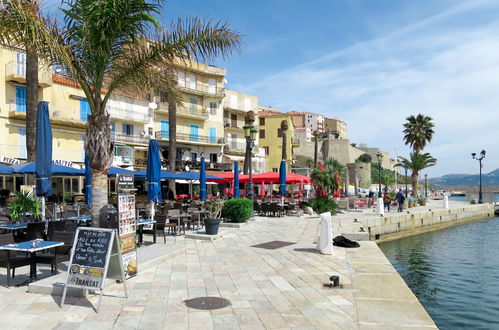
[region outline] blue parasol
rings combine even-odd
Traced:
[[[235,161],[234,164],[234,173],[233,188],[234,186],[233,197],[235,198],[239,198],[240,196],[239,180],[239,176],[238,161]]]
[[[207,187],[206,182],[206,167],[205,160],[204,156],[201,157],[200,174],[200,200],[204,201],[205,200],[206,200],[207,195],[206,197],[207,192],[206,191]]]

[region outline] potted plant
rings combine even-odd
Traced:
[[[422,206],[426,206],[427,201],[426,197],[419,197],[418,200],[419,205]]]
[[[204,221],[205,225],[206,235],[215,235],[218,233],[221,215],[223,206],[223,204],[220,200],[216,199],[209,203],[205,204],[206,213],[206,217]]]
[[[252,215],[252,207],[250,199],[242,198],[231,199],[226,201],[223,205],[222,214],[223,218],[226,218],[230,220],[230,222],[235,222],[237,223],[244,222],[249,219]]]
[[[32,197],[32,193],[26,191],[22,191],[15,194],[16,198],[11,206],[11,215],[12,219],[17,220],[20,216],[24,217],[27,215],[33,216],[33,218],[37,219],[41,217],[41,202]]]

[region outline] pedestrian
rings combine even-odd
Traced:
[[[389,193],[385,189],[384,197],[383,195],[384,208],[387,209],[388,212],[390,212],[390,206],[392,199]]]
[[[398,212],[402,212],[403,207],[403,203],[404,203],[406,197],[405,196],[402,191],[402,189],[399,189],[399,191],[396,196],[396,198],[398,205]]]

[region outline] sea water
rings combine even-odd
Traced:
[[[381,249],[420,301],[440,329],[499,329],[499,217],[479,221],[380,244]]]

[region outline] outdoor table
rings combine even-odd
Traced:
[[[78,221],[76,222],[85,221],[91,220],[91,216],[74,216],[72,217],[65,218],[67,219],[65,220]]]
[[[24,229],[27,229],[27,223],[13,223],[11,224],[2,224],[0,225],[0,229],[8,230],[12,231]]]
[[[208,213],[208,211],[206,210],[197,210],[195,211],[189,211],[189,213],[193,214],[197,214],[199,218],[199,225],[198,228],[200,228],[199,226],[201,226],[201,215]]]
[[[144,226],[147,225],[153,225],[157,222],[156,221],[149,219],[140,219],[137,221],[138,239],[137,245],[140,246],[143,242],[143,234]],[[153,226],[153,242],[156,243],[156,233]]]
[[[177,233],[181,232],[180,231],[180,226],[182,222],[182,219],[186,218],[190,218],[190,215],[188,214],[168,214],[168,217],[171,218],[176,218],[178,219],[177,228]]]
[[[49,249],[64,245],[64,242],[50,241],[34,240],[38,242],[38,245],[34,247],[33,244],[34,241],[28,241],[17,243],[0,246],[0,250],[7,250],[7,258],[10,258],[10,251],[22,252],[26,252],[30,253],[31,258],[30,271],[30,278],[28,283],[38,279],[36,274],[37,270],[36,263],[36,252],[43,250]],[[55,255],[56,255],[57,251],[54,251]],[[57,272],[57,266],[56,268],[56,274]]]

